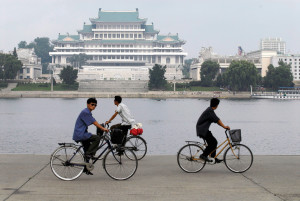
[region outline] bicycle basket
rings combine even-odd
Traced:
[[[232,142],[241,142],[241,129],[232,129],[234,130],[230,130],[229,132]]]
[[[98,126],[96,132],[98,136],[102,137],[102,136],[104,132],[104,131],[100,129],[99,130]],[[103,123],[99,125],[103,126],[101,127],[105,127],[105,125]]]
[[[123,140],[125,136],[122,130],[120,129],[112,129],[111,132],[111,142],[114,144],[122,144]]]

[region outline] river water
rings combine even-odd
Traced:
[[[80,98],[74,99],[44,98],[20,99],[0,99],[0,153],[48,154],[51,154],[56,147],[58,142],[72,142],[72,137],[75,121],[81,110],[86,107],[86,99]],[[266,100],[268,99],[228,100],[221,100],[221,101],[216,113],[225,125],[229,125],[233,129],[239,128],[242,129],[242,143],[250,147],[253,153],[259,155],[300,155],[300,104],[299,100]],[[126,98],[122,100],[129,107],[137,122],[142,122],[144,131],[143,137],[147,140],[148,146],[148,154],[157,155],[175,155],[179,149],[185,144],[185,140],[201,140],[196,136],[195,125],[199,116],[209,105],[209,100],[201,99],[168,99],[164,100],[131,98]],[[115,110],[113,99],[99,98],[97,108],[93,111],[93,115],[99,123],[104,122],[112,116]],[[220,127],[216,124],[212,124],[210,129],[220,143],[225,140],[224,129]],[[94,126],[90,126],[89,131],[95,133],[96,130]],[[112,123],[119,123],[121,118],[117,117]]]

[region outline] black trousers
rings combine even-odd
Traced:
[[[124,146],[126,142],[126,137],[129,129],[131,129],[131,125],[126,125],[116,124],[112,126],[111,125],[111,129],[121,129],[124,135],[124,140],[123,138],[122,146]]]
[[[206,141],[208,145],[205,150],[204,149],[203,155],[207,157],[211,152],[211,156],[211,157],[215,157],[216,153],[216,151],[212,152],[214,150],[218,147],[217,146],[218,143],[216,139],[209,130],[207,134],[207,136],[203,139]]]
[[[84,151],[86,155],[95,155],[100,142],[100,136],[96,135],[92,135],[89,139],[82,141],[81,142],[84,148]]]

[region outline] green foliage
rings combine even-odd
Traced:
[[[227,70],[224,75],[225,77],[225,82],[230,86],[231,90],[244,91],[248,90],[250,85],[254,87],[256,86],[260,76],[254,64],[250,62],[246,61],[232,61],[228,69]]]
[[[21,70],[22,66],[23,65],[21,61],[16,58],[15,56],[7,54],[0,54],[0,79],[5,79],[3,80],[11,79],[15,79],[19,70]]]
[[[18,44],[18,48],[26,48],[27,44],[27,42],[25,41],[20,41]]]
[[[186,59],[188,60],[184,60],[183,70],[182,71],[184,78],[189,78],[190,76],[190,67],[193,61],[193,59]]]
[[[18,58],[17,51],[16,53],[16,48],[14,48],[13,53],[13,57],[14,55],[17,59]]]
[[[8,83],[2,82],[0,82],[0,88],[6,88],[8,85]]]
[[[218,72],[220,68],[219,64],[217,62],[209,60],[206,61],[205,60],[201,66],[201,80],[202,86],[212,86],[213,84],[213,80],[215,79]]]
[[[217,78],[215,82],[215,86],[219,86],[220,87],[225,85],[224,76],[222,74],[218,74]]]
[[[167,82],[165,77],[164,75],[166,71],[166,66],[162,66],[162,65],[155,64],[155,66],[151,69],[149,69],[149,88],[151,90],[164,90],[166,87]]]
[[[77,79],[78,70],[74,70],[71,66],[66,66],[68,67],[64,67],[61,72],[60,75],[59,74],[61,81],[62,79],[64,84],[72,85],[74,84],[76,79]]]
[[[86,61],[92,58],[90,57],[92,56],[89,56],[85,54],[80,53],[79,55],[72,55],[72,56],[68,58],[68,62],[70,62],[73,67],[81,68],[82,66],[82,65],[86,64]]]
[[[266,75],[264,78],[264,86],[267,87],[274,89],[272,90],[276,90],[280,87],[290,87],[294,86],[293,80],[293,76],[291,71],[290,70],[291,66],[281,61],[277,64],[279,64],[279,67],[274,68],[274,67],[271,63],[268,67],[268,70]]]
[[[19,83],[16,88],[12,89],[12,91],[51,91],[51,84],[49,83]],[[78,90],[78,83],[74,83],[73,85],[62,84],[58,84],[54,85],[54,91],[74,91]]]

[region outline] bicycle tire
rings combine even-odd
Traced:
[[[136,156],[138,160],[140,160],[145,157],[145,156],[147,152],[147,144],[145,140],[142,137],[138,136],[131,136],[127,138],[125,143],[125,147],[130,148],[134,151]],[[130,158],[128,159],[132,159],[130,157],[131,155],[128,156],[125,151],[126,156]]]
[[[224,155],[224,162],[226,167],[231,171],[235,173],[242,173],[247,171],[252,166],[253,160],[253,155],[251,151],[246,145],[240,144],[234,144],[236,145],[232,145],[232,150],[230,146],[225,152]]]
[[[116,180],[126,180],[132,177],[135,173],[137,169],[138,165],[138,161],[133,151],[129,149],[127,149],[123,147],[124,148],[119,148],[119,150],[115,149],[108,151],[105,155],[103,159],[103,167],[108,176]],[[125,151],[126,151],[128,155],[129,153],[133,156],[130,157],[133,159],[129,159],[126,155],[125,157]]]
[[[62,146],[58,148],[57,148],[51,156],[50,160],[50,164],[51,170],[55,176],[62,180],[67,181],[69,181],[77,179],[82,173],[84,169],[84,166],[75,166],[71,164],[68,164],[67,161],[68,160],[72,157],[78,148],[72,146],[68,147]],[[84,163],[84,159],[83,155],[81,151],[78,151],[75,155],[72,160],[73,163]]]
[[[188,173],[196,173],[202,170],[204,167],[206,163],[206,161],[199,159],[201,154],[203,153],[203,150],[199,145],[195,144],[187,144],[180,149],[177,155],[177,162],[180,168],[184,171]]]

